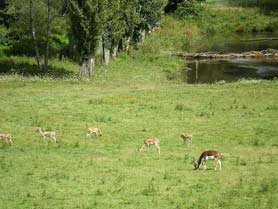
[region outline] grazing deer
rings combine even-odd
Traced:
[[[10,133],[5,133],[7,134],[1,133],[0,134],[0,139],[2,140],[6,140],[7,143],[10,143],[10,145],[13,145],[12,136]]]
[[[149,138],[151,139],[146,139],[143,144],[138,147],[138,151],[141,152],[142,152],[145,147],[149,148],[148,149],[149,151],[150,146],[153,145],[157,148],[158,153],[160,154],[160,143],[159,139],[155,138]]]
[[[56,132],[52,131],[42,131],[43,130],[39,127],[37,130],[43,137],[45,142],[47,137],[51,138],[54,142],[55,144],[57,142],[56,137]]]
[[[216,161],[216,165],[215,170],[217,170],[218,165],[219,167],[220,172],[221,170],[221,162],[220,160],[221,156],[221,152],[217,151],[213,151],[212,150],[208,151],[204,151],[199,158],[198,162],[197,163],[193,157],[193,164],[195,168],[195,169],[199,169],[200,164],[202,164],[204,166],[204,170],[206,170],[206,161],[209,160],[214,160]]]
[[[87,131],[87,138],[91,138],[91,135],[94,134],[96,136],[102,136],[102,133],[100,129],[98,128],[88,128]]]
[[[191,132],[185,132],[181,134],[181,137],[183,140],[185,144],[187,140],[191,143],[192,143],[193,135]]]

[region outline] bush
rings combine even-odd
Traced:
[[[68,56],[68,46],[69,44],[67,36],[68,35],[64,35],[52,34],[49,41],[49,47],[50,57],[64,56]],[[25,36],[21,38],[22,39],[12,41],[11,54],[13,55],[34,56],[35,56],[33,41],[31,37],[29,36]],[[45,52],[45,44],[43,40],[38,40],[38,45],[40,54],[43,55]]]
[[[203,6],[198,1],[194,0],[190,0],[185,2],[184,2],[180,4],[174,14],[175,14],[176,17],[180,19],[191,19],[196,17],[200,17],[204,15],[205,10]]]

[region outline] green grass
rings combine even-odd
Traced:
[[[203,29],[209,33],[213,34],[234,32],[241,33],[245,32],[246,33],[272,32],[278,32],[278,27],[277,14],[267,15],[262,12],[257,8],[251,8],[229,7],[221,7],[219,8],[208,8],[208,16],[206,16],[198,23]]]
[[[51,71],[62,72],[58,79],[54,79],[51,73],[42,77],[32,70],[35,63],[33,59],[16,57],[1,58],[2,69],[18,69],[13,72],[0,76],[0,131],[13,133],[15,146],[0,145],[0,208],[120,208],[215,208],[243,209],[277,208],[278,156],[277,130],[278,106],[278,81],[242,81],[228,84],[190,85],[181,82],[178,72],[185,63],[171,54],[176,51],[183,50],[188,40],[193,45],[199,41],[201,29],[193,23],[179,21],[167,16],[163,21],[161,29],[147,38],[146,42],[137,50],[132,50],[127,54],[121,54],[116,61],[107,67],[98,67],[94,79],[80,82],[76,77],[78,65],[67,61],[59,62],[51,59]],[[214,162],[209,162],[207,171],[193,169],[191,157],[198,158],[202,151],[210,149],[220,150],[223,154],[222,161],[222,171],[214,172]],[[148,137],[158,137],[161,141],[161,155],[159,156],[154,148],[147,152],[140,153],[136,152],[138,146]],[[35,129],[39,126],[46,130],[56,131],[58,144],[46,143]],[[103,132],[103,136],[90,141],[86,140],[86,129],[89,126],[99,127]],[[193,131],[193,143],[184,145],[180,135],[184,131]]]
[[[0,198],[0,208],[163,208],[276,208],[278,204],[276,196],[277,190],[277,164],[278,160],[277,139],[277,82],[242,83],[206,85],[157,84],[148,82],[123,84],[117,83],[94,84],[90,82],[30,82],[9,81],[0,83],[1,106],[0,113],[1,131],[13,133],[15,145],[11,147],[2,145],[0,152],[0,190],[5,191]],[[194,171],[191,162],[191,157],[198,157],[203,150],[214,149],[223,151],[222,172],[213,171],[214,164],[210,162],[208,171]],[[137,153],[135,148],[149,137],[158,137],[161,141],[161,157],[152,148],[149,152]],[[59,144],[45,143],[36,131],[36,126],[41,126],[46,130],[56,130]],[[102,128],[103,136],[91,141],[86,141],[86,126],[94,126]],[[190,130],[194,132],[193,145],[184,145],[179,135],[184,130]]]

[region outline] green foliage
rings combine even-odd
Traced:
[[[278,2],[275,0],[228,0],[229,4],[233,6],[251,7],[259,7],[266,11],[269,10],[277,10],[278,8]]]
[[[106,5],[106,1],[100,0],[85,0],[87,1],[79,0],[70,0],[70,12],[71,26],[73,34],[76,40],[77,46],[77,50],[79,51],[81,60],[88,60],[90,56],[95,55],[98,45],[99,37],[101,34],[105,20],[104,14]]]
[[[104,47],[109,49],[113,46],[118,45],[121,38],[123,37],[125,29],[124,26],[124,19],[122,15],[123,15],[121,7],[121,1],[119,0],[112,0],[109,5],[106,9],[105,14],[106,12],[106,17],[104,29],[102,33],[102,42]]]
[[[26,35],[19,38],[21,39],[15,40],[11,40],[10,43],[10,47],[8,51],[5,53],[8,55],[18,55],[33,56],[34,52],[33,41],[31,37]],[[50,56],[51,57],[59,57],[68,56],[68,38],[66,35],[62,35],[55,33],[50,36],[49,44]],[[45,45],[43,44],[44,40],[40,40],[39,51],[43,54],[45,49]]]
[[[140,21],[139,11],[138,4],[139,6],[138,1],[140,0],[121,0],[121,9],[122,15],[121,13],[121,18],[123,18],[124,27],[125,31],[124,33],[124,37],[132,37],[134,30],[136,26]]]
[[[140,20],[136,26],[133,36],[133,41],[134,39],[135,43],[140,43],[142,40],[144,35],[142,33],[151,31],[153,29],[159,26],[159,24],[162,14],[163,5],[164,1],[162,0],[139,0],[139,8]]]
[[[205,13],[204,8],[200,2],[196,0],[188,0],[190,1],[186,1],[178,5],[177,9],[174,14],[175,16],[181,19],[190,19],[198,17],[204,16]]]
[[[29,0],[9,0],[6,14],[12,16],[14,20],[9,23],[9,30],[6,36],[9,40],[8,44],[11,45],[9,53],[15,55],[33,56],[34,52],[33,41],[31,40],[30,27],[30,21]],[[69,29],[67,22],[68,21],[66,16],[62,17],[61,11],[63,6],[64,1],[57,1],[51,0],[51,21],[52,35],[50,38],[50,57],[65,56],[67,52],[68,45],[64,39],[65,35],[68,33]],[[35,28],[39,47],[41,54],[44,54],[45,48],[46,31],[47,17],[47,1],[33,1],[34,9]]]
[[[162,0],[141,0],[139,1],[140,9],[140,20],[139,28],[144,30],[149,31],[153,28],[156,27],[159,22],[161,18],[162,12],[162,8],[164,1]]]

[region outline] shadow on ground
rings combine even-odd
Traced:
[[[16,74],[24,76],[34,76],[47,77],[60,78],[71,77],[75,75],[77,74],[73,71],[69,71],[62,67],[54,67],[50,65],[47,72],[43,71],[39,71],[36,64],[30,63],[28,61],[24,62],[25,61],[17,62],[12,59],[3,59],[5,60],[0,60],[0,74],[5,74],[9,75],[10,74]]]

